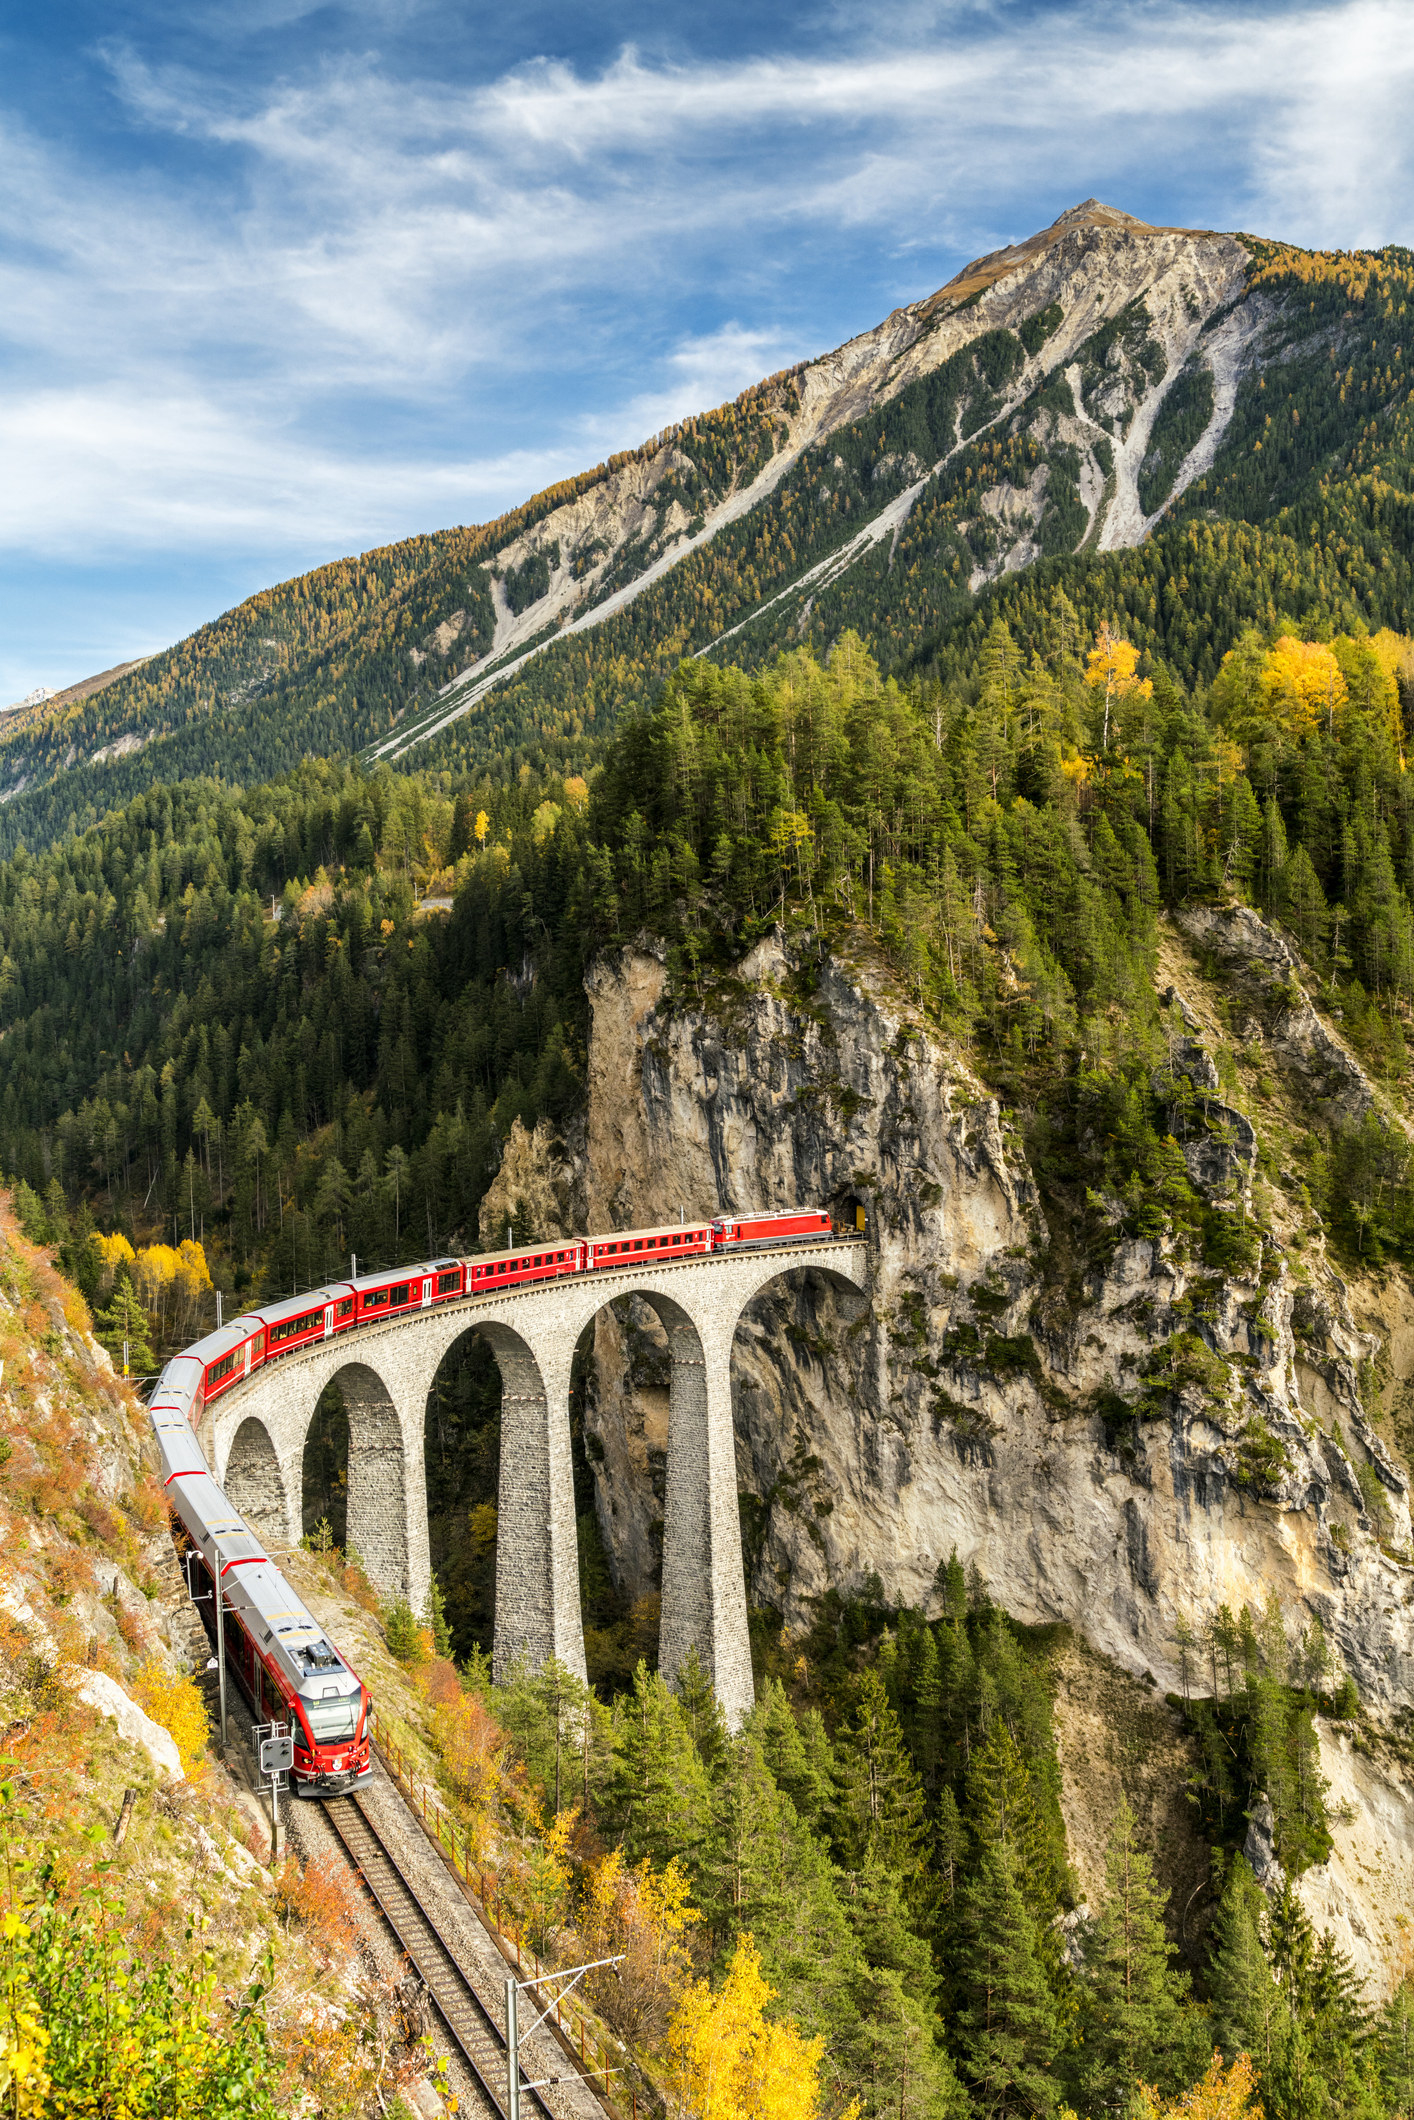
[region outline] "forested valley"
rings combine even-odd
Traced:
[[[886,681],[856,639],[752,673],[687,663],[587,777],[522,773],[511,786],[313,764],[249,793],[202,782],[152,791],[71,843],[8,863],[0,884],[1,1152],[31,1235],[51,1242],[112,1330],[146,1249],[195,1247],[234,1302],[377,1263],[477,1244],[477,1214],[512,1119],[569,1124],[583,1100],[587,958],[646,931],[664,937],[682,1002],[707,1008],[746,945],[777,922],[802,935],[869,938],[920,1007],[959,1038],[1026,1121],[1047,1204],[1096,1247],[1163,1232],[1217,1271],[1255,1257],[1260,1227],[1203,1209],[1163,1124],[1152,1072],[1166,1041],[1153,975],[1160,909],[1192,898],[1249,895],[1287,929],[1376,1073],[1401,1074],[1414,981],[1413,824],[1405,768],[1410,644],[1397,634],[1243,635],[1206,689],[1192,690],[1109,628],[1089,636],[1058,591],[1041,647],[1025,659],[999,619],[963,681]],[[690,1952],[724,1972],[747,1935],[784,2007],[828,2057],[830,2112],[859,2096],[869,2112],[1111,2110],[1145,2080],[1170,2097],[1240,2048],[1261,2055],[1268,2113],[1398,2111],[1412,2036],[1407,1992],[1377,2021],[1293,1899],[1266,1914],[1232,1838],[1252,1787],[1274,1789],[1290,1874],[1320,1857],[1324,1826],[1309,1716],[1354,1711],[1318,1640],[1298,1653],[1242,1614],[1185,1711],[1210,1763],[1200,1789],[1226,1886],[1205,1951],[1181,1968],[1164,1940],[1162,1899],[1129,1819],[1118,1822],[1108,1901],[1079,1952],[1065,1945],[1069,1884],[1046,1699],[1046,1649],[949,1570],[939,1623],[862,1602],[826,1604],[808,1641],[785,1648],[768,1612],[755,1628],[762,1703],[743,1737],[728,1741],[704,1692],[676,1700],[651,1674],[652,1616],[621,1609],[597,1544],[580,1450],[581,1522],[590,1646],[611,1735],[589,1806],[628,1863],[679,1864],[696,1914]],[[451,1438],[439,1626],[536,1774],[546,1769],[546,1679],[493,1692],[484,1673],[494,1541],[496,1379],[469,1364],[439,1414]],[[1411,1256],[1414,1205],[1402,1157],[1374,1122],[1310,1137],[1309,1180],[1337,1240],[1366,1255]],[[158,1357],[196,1320],[144,1311]]]
[[[1258,247],[1256,266],[1284,324],[1282,387],[1253,368],[1212,469],[1134,551],[1091,552],[1049,383],[1011,432],[980,431],[1029,339],[1000,332],[819,451],[770,500],[596,635],[563,643],[400,770],[358,764],[358,747],[434,690],[410,651],[455,608],[463,648],[490,643],[496,539],[461,532],[306,578],[236,614],[216,644],[174,652],[39,738],[46,774],[6,810],[0,885],[0,1163],[26,1237],[53,1250],[111,1350],[145,1371],[225,1313],[343,1274],[498,1243],[482,1212],[515,1122],[572,1136],[587,1100],[589,967],[647,938],[667,955],[669,1009],[729,1013],[744,953],[777,928],[791,944],[790,1006],[807,1020],[826,951],[869,962],[970,1065],[1019,1128],[1053,1241],[1035,1272],[1061,1299],[1130,1238],[1157,1240],[1194,1275],[1189,1325],[1099,1418],[1120,1447],[1154,1405],[1213,1365],[1199,1331],[1230,1274],[1270,1279],[1279,1250],[1257,1207],[1227,1212],[1196,1186],[1174,1133],[1203,1101],[1172,1064],[1184,1025],[1156,976],[1165,918],[1188,907],[1248,902],[1278,930],[1369,1078],[1401,1109],[1414,1024],[1414,644],[1409,637],[1407,255],[1319,260]],[[1315,1717],[1366,1743],[1358,1692],[1316,1624],[1228,1604],[1182,1644],[1187,1795],[1211,1863],[1204,1927],[1167,1900],[1134,1813],[1119,1809],[1100,1902],[1083,1906],[1063,1823],[1053,1700],[1065,1629],[1022,1627],[955,1557],[938,1569],[927,1611],[891,1606],[880,1580],[820,1597],[795,1633],[766,1605],[751,1614],[758,1707],[730,1736],[694,1663],[673,1692],[656,1673],[656,1601],[620,1595],[596,1520],[580,1371],[572,1416],[589,1690],[558,1667],[491,1681],[500,1379],[484,1351],[448,1370],[428,1411],[433,1606],[383,1612],[387,1642],[426,1691],[443,1789],[479,1845],[497,1843],[524,1932],[630,1953],[632,1979],[595,1990],[607,2022],[695,2100],[723,2067],[755,2085],[735,2110],[780,2116],[1243,2115],[1254,2097],[1271,2120],[1389,2120],[1414,2113],[1414,1986],[1377,2008],[1292,1889],[1333,1844]],[[1336,1262],[1414,1267],[1414,1181],[1401,1128],[1314,1107],[1289,1153]],[[960,422],[967,443],[888,547],[817,600],[752,619],[734,650],[682,660],[844,540]],[[682,437],[684,512],[769,461],[790,377]],[[305,1543],[339,1586],[376,1602],[346,1541],[342,1414],[327,1404],[305,1459]],[[1031,477],[1047,457],[1041,560],[973,596],[972,566],[989,555],[981,492]],[[63,746],[113,737],[139,702],[172,775],[131,758],[62,779]],[[1144,474],[1151,499],[1189,446],[1207,401],[1191,378]],[[1037,1374],[1033,1341],[990,1330],[982,1308],[960,1351],[995,1370]],[[1080,368],[1091,389],[1114,348],[1150,373],[1156,352],[1137,313],[1098,333]],[[1260,1797],[1286,1884],[1268,1900],[1239,1851]],[[544,587],[534,566],[501,588],[528,610]]]

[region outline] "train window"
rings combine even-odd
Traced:
[[[340,1300],[335,1307],[335,1317],[340,1318],[347,1316],[353,1308],[353,1299],[349,1297]]]
[[[438,1293],[443,1294],[449,1293],[459,1286],[461,1277],[458,1271],[440,1273],[437,1279]]]
[[[364,1300],[364,1310],[370,1310],[386,1306],[389,1298],[389,1292],[386,1288],[366,1293]]]
[[[316,1744],[330,1744],[352,1739],[355,1733],[358,1695],[342,1699],[336,1698],[318,1702],[301,1700]]]
[[[410,1284],[399,1284],[390,1291],[390,1305],[396,1307],[404,1304],[408,1301]]]
[[[323,1315],[322,1310],[284,1321],[270,1329],[269,1337],[271,1344],[280,1344],[316,1327],[322,1323]]]
[[[231,1352],[209,1367],[207,1373],[207,1382],[208,1388],[230,1374],[235,1365],[239,1350]]]

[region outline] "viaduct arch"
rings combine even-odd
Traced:
[[[866,1273],[865,1245],[854,1240],[832,1241],[598,1272],[426,1310],[285,1356],[222,1397],[202,1421],[208,1459],[235,1506],[267,1537],[295,1544],[301,1533],[302,1451],[321,1392],[338,1383],[349,1418],[348,1539],[380,1589],[424,1610],[430,1583],[423,1416],[436,1373],[451,1347],[471,1330],[486,1337],[501,1372],[502,1402],[494,1667],[499,1675],[521,1656],[537,1666],[552,1656],[585,1677],[569,1423],[571,1368],[579,1336],[602,1308],[619,1297],[637,1295],[653,1306],[668,1336],[671,1363],[659,1667],[672,1680],[695,1645],[731,1727],[737,1727],[753,1703],[730,1388],[731,1344],[746,1304],[784,1274],[813,1268],[860,1308]]]

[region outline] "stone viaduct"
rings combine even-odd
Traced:
[[[430,1580],[424,1453],[425,1410],[439,1367],[459,1339],[482,1334],[500,1369],[502,1392],[494,1665],[499,1676],[521,1655],[536,1666],[552,1656],[585,1678],[569,1419],[571,1366],[578,1341],[599,1310],[615,1298],[636,1295],[653,1306],[669,1338],[671,1369],[659,1667],[671,1680],[695,1644],[731,1727],[736,1728],[753,1703],[730,1387],[731,1346],[744,1307],[778,1277],[810,1267],[856,1299],[865,1284],[866,1246],[857,1240],[834,1240],[607,1270],[418,1311],[284,1356],[220,1398],[201,1424],[207,1458],[236,1508],[272,1542],[296,1543],[301,1534],[302,1465],[306,1436],[322,1391],[337,1382],[349,1419],[348,1537],[378,1588],[424,1611]]]

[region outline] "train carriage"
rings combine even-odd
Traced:
[[[234,1541],[229,1534],[214,1541],[216,1555],[209,1560],[199,1541],[193,1540],[192,1585],[208,1638],[215,1645],[214,1607],[210,1595],[215,1557],[222,1563],[226,1663],[258,1720],[287,1723],[295,1745],[291,1781],[295,1794],[338,1794],[371,1777],[370,1724],[371,1695],[268,1557],[257,1551],[226,1558]]]
[[[466,1292],[468,1261],[447,1257],[416,1266],[387,1270],[342,1286],[353,1298],[352,1324],[361,1324],[458,1299]]]
[[[508,1286],[524,1285],[584,1271],[587,1246],[583,1240],[554,1240],[500,1253],[478,1255],[466,1260],[468,1294],[491,1293]]]
[[[589,1268],[621,1267],[627,1263],[645,1263],[650,1260],[667,1261],[705,1254],[712,1249],[712,1225],[705,1221],[632,1230],[589,1239],[586,1246]]]

